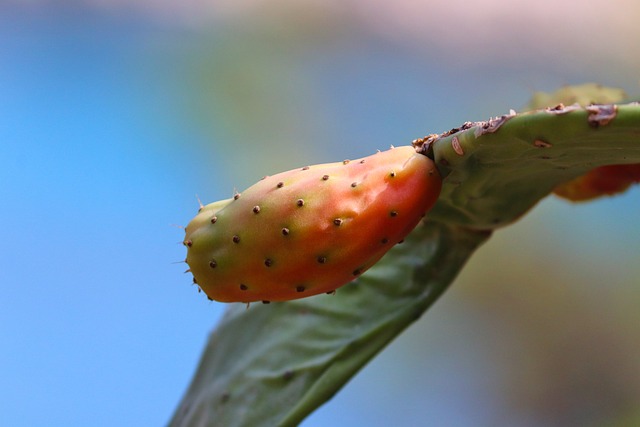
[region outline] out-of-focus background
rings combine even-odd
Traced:
[[[225,198],[267,174],[308,164],[358,157],[432,133],[523,107],[534,90],[552,91],[563,85],[592,81],[624,88],[630,95],[639,94],[640,4],[633,0],[599,2],[540,0],[533,2],[484,1],[258,0],[133,0],[0,1],[0,382],[0,426],[152,426],[166,423],[189,382],[208,335],[225,307],[205,300],[183,272],[182,229],[198,208],[197,196],[205,203]],[[640,189],[620,196],[577,206],[549,197],[518,223],[499,232],[478,252],[442,300],[348,384],[344,390],[304,422],[303,426],[428,426],[640,426]]]

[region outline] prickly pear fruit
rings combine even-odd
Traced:
[[[265,178],[233,198],[204,206],[186,228],[187,262],[197,284],[212,299],[224,302],[285,301],[330,292],[358,277],[412,230],[434,203],[440,193],[441,178],[432,160],[408,146],[395,148],[357,160],[311,166],[285,172]]]
[[[592,170],[586,174],[559,186],[554,189],[554,194],[572,201],[585,201],[606,195],[613,195],[625,191],[631,184],[640,182],[640,164],[628,164],[626,165],[615,165],[603,166]]]

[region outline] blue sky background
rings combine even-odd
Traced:
[[[196,193],[205,203],[224,198],[269,173],[302,165],[359,156],[430,133],[441,132],[469,120],[484,119],[524,105],[533,90],[553,90],[562,84],[598,81],[638,93],[637,67],[623,61],[610,68],[587,55],[551,64],[524,54],[464,61],[436,43],[419,51],[414,44],[387,39],[342,16],[327,29],[326,21],[282,32],[271,29],[272,18],[296,20],[296,16],[271,14],[262,21],[220,20],[209,26],[184,25],[140,12],[121,12],[68,2],[56,7],[35,3],[30,7],[0,3],[0,219],[3,248],[0,257],[0,379],[0,425],[152,426],[166,423],[189,382],[208,335],[225,308],[197,293],[185,271],[181,229],[197,211]],[[303,423],[308,427],[328,425],[381,425],[390,413],[399,425],[542,425],[575,425],[584,415],[596,426],[640,412],[639,320],[634,310],[638,306],[639,196],[637,188],[622,196],[576,207],[551,197],[518,224],[500,232],[481,250],[442,301],[349,384],[343,392]],[[588,390],[615,390],[612,402],[593,404]],[[557,328],[566,338],[546,339]]]

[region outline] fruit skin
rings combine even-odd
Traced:
[[[633,184],[640,182],[640,164],[628,164],[626,165],[611,165],[599,167],[592,170],[586,174],[559,186],[554,189],[554,194],[572,201],[585,201],[606,195],[613,195],[624,191]]]
[[[188,250],[186,261],[197,283],[210,299],[225,302],[282,301],[331,292],[354,279],[374,264],[391,248],[409,233],[436,201],[441,189],[441,178],[432,160],[408,146],[394,148],[357,160],[318,165],[296,169],[265,178],[233,198],[204,206],[186,228],[185,244]]]

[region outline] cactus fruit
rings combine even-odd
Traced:
[[[587,201],[605,195],[613,195],[624,191],[633,184],[640,182],[640,164],[612,165],[599,167],[592,170],[586,174],[559,186],[554,189],[554,194],[572,201]]]
[[[186,228],[187,262],[195,281],[210,299],[224,302],[285,301],[330,292],[356,278],[375,263],[392,247],[404,239],[436,201],[441,189],[441,178],[432,160],[408,146],[394,148],[357,160],[311,166],[285,172],[265,178],[235,197],[204,206]]]

